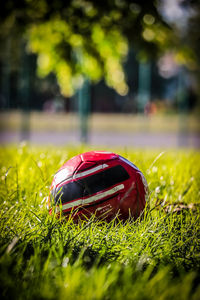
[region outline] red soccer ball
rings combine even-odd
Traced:
[[[49,212],[51,213],[54,206],[58,214],[62,213],[67,216],[71,215],[75,220],[89,218],[93,213],[98,218],[108,221],[110,221],[117,215],[119,219],[125,220],[131,216],[135,219],[139,217],[145,207],[148,190],[146,179],[140,170],[131,162],[121,156],[111,152],[97,151],[91,151],[76,156],[67,161],[54,176],[50,191],[49,204],[50,208]]]

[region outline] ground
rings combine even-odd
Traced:
[[[88,141],[91,145],[98,146],[148,147],[171,148],[183,147],[190,148],[200,148],[200,130],[198,118],[193,115],[159,115],[149,116],[126,114],[92,114],[89,119],[89,130]],[[80,144],[80,139],[79,120],[76,114],[65,114],[61,113],[53,114],[46,114],[39,112],[31,112],[29,116],[15,111],[16,112],[0,113],[0,143],[16,143],[28,138],[30,142],[36,144],[51,144],[55,145]]]
[[[122,155],[137,165],[144,174],[148,182],[150,195],[142,217],[136,220],[130,219],[123,223],[116,219],[109,224],[92,218],[80,224],[74,224],[72,220],[59,219],[54,215],[49,215],[46,203],[53,175],[66,160],[78,153],[92,149],[84,146],[78,147],[35,146],[23,143],[17,146],[2,146],[0,154],[0,275],[0,287],[1,299],[94,299],[171,299],[190,299],[195,300],[199,299],[200,289],[200,207],[200,176],[200,153],[195,150],[170,150],[166,152],[153,149],[112,148],[111,150]]]

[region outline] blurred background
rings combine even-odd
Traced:
[[[98,4],[93,0],[73,0],[65,2],[60,0],[49,1],[21,0],[1,0],[0,7],[0,144],[4,144],[26,141],[34,144],[73,145],[85,143],[95,146],[146,147],[175,148],[179,147],[200,148],[199,124],[200,102],[200,6],[199,1],[177,0],[146,1],[140,0],[116,0],[102,1]]]

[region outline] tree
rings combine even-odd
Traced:
[[[1,39],[13,34],[14,38],[23,36],[27,46],[27,51],[36,53],[38,57],[38,74],[43,77],[52,72],[55,73],[63,95],[68,96],[73,95],[76,90],[82,86],[85,78],[87,78],[94,82],[104,78],[108,86],[114,88],[119,94],[124,95],[128,92],[123,66],[125,60],[130,46],[136,50],[140,59],[144,60],[148,57],[158,57],[165,49],[177,48],[177,37],[172,30],[163,19],[154,1],[134,0],[103,0],[99,2],[92,0],[68,0],[67,2],[60,0],[51,1],[43,0],[39,1],[29,0],[22,0],[18,1],[10,0],[1,1],[0,14]]]

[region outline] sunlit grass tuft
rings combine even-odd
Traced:
[[[129,159],[141,169],[149,183],[150,199],[142,218],[135,221],[131,219],[123,223],[115,220],[108,224],[93,218],[81,224],[74,224],[71,220],[65,221],[49,215],[46,206],[46,201],[53,175],[66,160],[79,153],[88,150],[84,148],[41,148],[31,147],[22,143],[19,147],[10,146],[1,149],[0,166],[0,277],[0,290],[2,299],[174,299],[198,299],[200,292],[199,278],[200,264],[200,193],[199,189],[200,183],[200,154],[196,151],[171,151],[162,153],[153,151],[125,150],[114,150]]]

